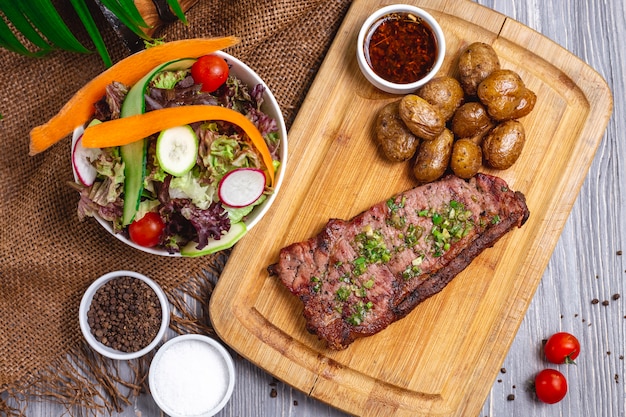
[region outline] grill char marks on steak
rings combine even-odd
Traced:
[[[478,174],[468,181],[453,176],[409,190],[376,205],[347,221],[331,219],[319,234],[306,241],[291,244],[280,251],[278,262],[268,267],[269,274],[278,277],[287,288],[303,302],[307,330],[325,341],[330,349],[343,350],[356,339],[377,333],[408,314],[422,301],[440,291],[477,256],[485,249],[492,246],[509,231],[524,224],[529,216],[523,193],[511,191],[503,179],[483,174]]]

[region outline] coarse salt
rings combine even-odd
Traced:
[[[176,416],[199,416],[214,410],[220,403],[227,393],[229,382],[229,376],[227,366],[223,358],[214,346],[199,340],[189,339],[171,345],[164,351],[151,371],[155,374],[151,376],[155,386],[151,386],[154,396],[160,399],[163,411]]]

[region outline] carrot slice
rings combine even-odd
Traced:
[[[145,113],[108,121],[88,127],[84,131],[82,141],[83,146],[89,148],[102,148],[126,145],[145,138],[155,133],[174,127],[201,121],[223,120],[233,123],[241,127],[250,139],[255,147],[260,153],[268,172],[270,185],[274,184],[274,172],[273,161],[268,146],[256,126],[243,114],[231,109],[220,106],[202,105],[185,106],[168,108],[155,110]]]
[[[30,147],[29,154],[34,155],[45,150],[68,135],[77,127],[86,123],[93,114],[94,110],[93,105],[104,96],[106,87],[114,81],[129,85],[134,84],[157,65],[178,58],[195,58],[238,44],[239,38],[232,36],[219,38],[203,38],[168,42],[164,44],[151,47],[125,58],[97,76],[83,87],[46,123],[32,129],[30,133]]]

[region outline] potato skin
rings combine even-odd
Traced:
[[[489,115],[485,107],[480,102],[468,102],[459,107],[452,118],[451,123],[451,129],[457,138],[474,138],[475,142],[479,143],[487,132],[495,126]]]
[[[399,113],[401,118],[412,133],[419,138],[428,141],[437,138],[445,128],[445,121],[439,110],[424,99],[414,94],[405,95],[400,101],[399,108]]]
[[[451,118],[455,111],[464,101],[464,92],[459,81],[451,76],[444,75],[434,78],[417,91],[417,95],[421,97],[431,104],[439,109],[443,118],[447,121]]]
[[[413,169],[415,178],[421,183],[426,183],[434,181],[441,177],[445,172],[448,167],[452,150],[454,139],[452,132],[445,128],[442,133],[436,138],[429,141],[422,141],[418,149],[416,160]]]
[[[495,51],[491,45],[479,42],[474,42],[467,47],[459,56],[458,65],[460,84],[467,95],[472,96],[476,95],[478,85],[490,74],[494,71],[500,69],[500,64],[499,59]]]
[[[534,92],[527,88],[519,75],[514,71],[505,69],[492,72],[488,77],[483,80],[478,87],[477,93],[480,100],[487,108],[489,115],[495,120],[500,121],[520,118],[530,113],[534,107],[536,100],[536,96]]]
[[[525,131],[523,126],[518,120],[509,120],[498,124],[484,139],[482,145],[483,156],[488,165],[496,169],[506,169],[512,166],[518,159],[522,151],[525,141]]]
[[[472,177],[478,172],[482,165],[482,151],[480,146],[479,146],[469,138],[464,138],[454,142],[451,155],[450,166],[455,175],[464,179],[468,179]]]
[[[405,161],[411,158],[415,153],[419,144],[419,139],[414,135],[410,131],[400,117],[399,112],[399,107],[400,99],[386,105],[380,110],[377,117],[375,129],[377,142],[380,146],[383,153],[390,161],[399,162]]]

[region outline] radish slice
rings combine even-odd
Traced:
[[[92,162],[98,159],[102,151],[98,148],[85,148],[82,144],[82,134],[74,145],[72,152],[72,164],[75,175],[82,184],[86,186],[91,186],[94,182],[97,175],[97,171]]]
[[[258,200],[263,193],[266,183],[266,177],[264,171],[252,168],[240,168],[229,172],[222,178],[219,184],[219,198],[225,204],[231,207],[238,208],[248,206]]]

